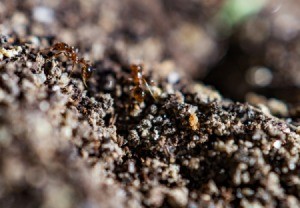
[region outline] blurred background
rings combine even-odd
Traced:
[[[186,76],[213,86],[224,96],[235,101],[247,101],[251,103],[266,103],[268,98],[276,98],[285,102],[294,107],[293,116],[300,114],[297,109],[300,99],[300,75],[299,71],[300,63],[300,32],[300,0],[254,0],[250,1],[238,0],[106,0],[53,0],[49,1],[37,0],[1,0],[0,5],[0,30],[2,34],[16,33],[23,36],[55,36],[56,40],[63,41],[71,45],[77,46],[86,57],[93,61],[101,60],[118,52],[118,57],[129,62],[142,61],[150,69],[165,74],[175,72],[182,76]],[[33,42],[38,41],[31,37]]]

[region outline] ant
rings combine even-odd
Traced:
[[[147,82],[142,73],[144,68],[144,65],[142,64],[132,64],[131,66],[130,64],[131,76],[133,78],[131,78],[135,86],[131,89],[132,96],[133,96],[135,100],[136,100],[140,103],[144,101],[145,97],[145,92],[143,88],[144,84],[148,89],[148,90],[154,99],[156,100],[156,99],[150,87]]]
[[[74,47],[67,44],[63,42],[57,42],[59,43],[55,43],[50,49],[52,51],[57,51],[57,53],[53,55],[56,57],[60,55],[60,54],[64,54],[65,55],[67,59],[72,60],[73,64],[72,65],[72,69],[71,74],[75,66],[75,64],[80,64],[82,65],[81,72],[83,82],[86,88],[87,86],[86,81],[91,77],[93,70],[92,66],[91,65],[87,63],[87,61],[82,58],[79,58],[77,53]]]

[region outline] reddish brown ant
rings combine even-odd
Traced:
[[[71,60],[73,62],[72,67],[72,72],[75,66],[75,64],[80,64],[82,65],[81,72],[83,82],[86,87],[87,87],[86,82],[91,76],[93,71],[93,69],[90,64],[86,63],[88,62],[82,58],[79,58],[77,53],[74,47],[62,42],[57,42],[59,43],[55,43],[50,49],[52,51],[57,51],[57,52],[54,56],[56,57],[60,55],[60,54],[64,54],[65,55],[67,59]]]
[[[140,103],[144,101],[145,97],[145,94],[144,87],[145,85],[148,89],[148,90],[154,99],[156,99],[151,89],[143,75],[143,68],[144,68],[143,64],[132,64],[130,67],[132,80],[135,86],[131,89],[132,96],[133,96],[135,100],[136,100]]]

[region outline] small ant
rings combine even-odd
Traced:
[[[72,69],[71,74],[75,66],[75,64],[80,64],[82,65],[81,72],[83,82],[86,87],[87,87],[86,81],[91,77],[93,70],[92,66],[91,65],[87,63],[87,61],[82,58],[79,59],[78,55],[74,47],[62,42],[57,42],[59,43],[55,43],[50,49],[52,51],[58,51],[54,56],[56,57],[60,55],[60,54],[64,54],[67,58],[67,59],[72,60],[73,64],[72,65]]]
[[[135,86],[131,89],[132,96],[133,96],[135,100],[136,100],[140,103],[144,101],[145,97],[145,92],[143,88],[144,84],[147,87],[150,93],[154,99],[156,99],[150,87],[144,77],[142,73],[144,68],[143,64],[132,64],[131,66],[130,64],[131,76],[133,78],[131,78]]]

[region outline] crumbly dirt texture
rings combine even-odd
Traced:
[[[246,96],[253,105],[226,99],[215,90],[191,78],[192,73],[204,76],[213,61],[217,62],[218,42],[205,31],[204,24],[209,25],[209,17],[214,15],[221,5],[216,4],[193,3],[189,6],[182,1],[140,1],[134,0],[114,1],[53,1],[41,5],[34,1],[7,1],[0,2],[1,35],[0,42],[0,207],[92,208],[105,207],[300,207],[300,146],[299,109],[296,94],[290,105],[283,101],[267,98],[254,92]],[[80,64],[71,73],[72,61],[63,56],[55,57],[49,48],[58,40],[79,47],[78,56],[91,61],[95,71],[85,87],[81,79]],[[144,76],[151,88],[153,95],[144,87],[146,95],[144,102],[138,103],[132,96],[133,84],[129,66],[137,59],[142,59],[145,66]],[[195,26],[198,21],[204,22],[202,26]],[[187,37],[196,42],[185,42]],[[202,12],[194,11],[195,6]],[[286,82],[291,82],[286,74]],[[271,5],[266,5],[266,12]]]

